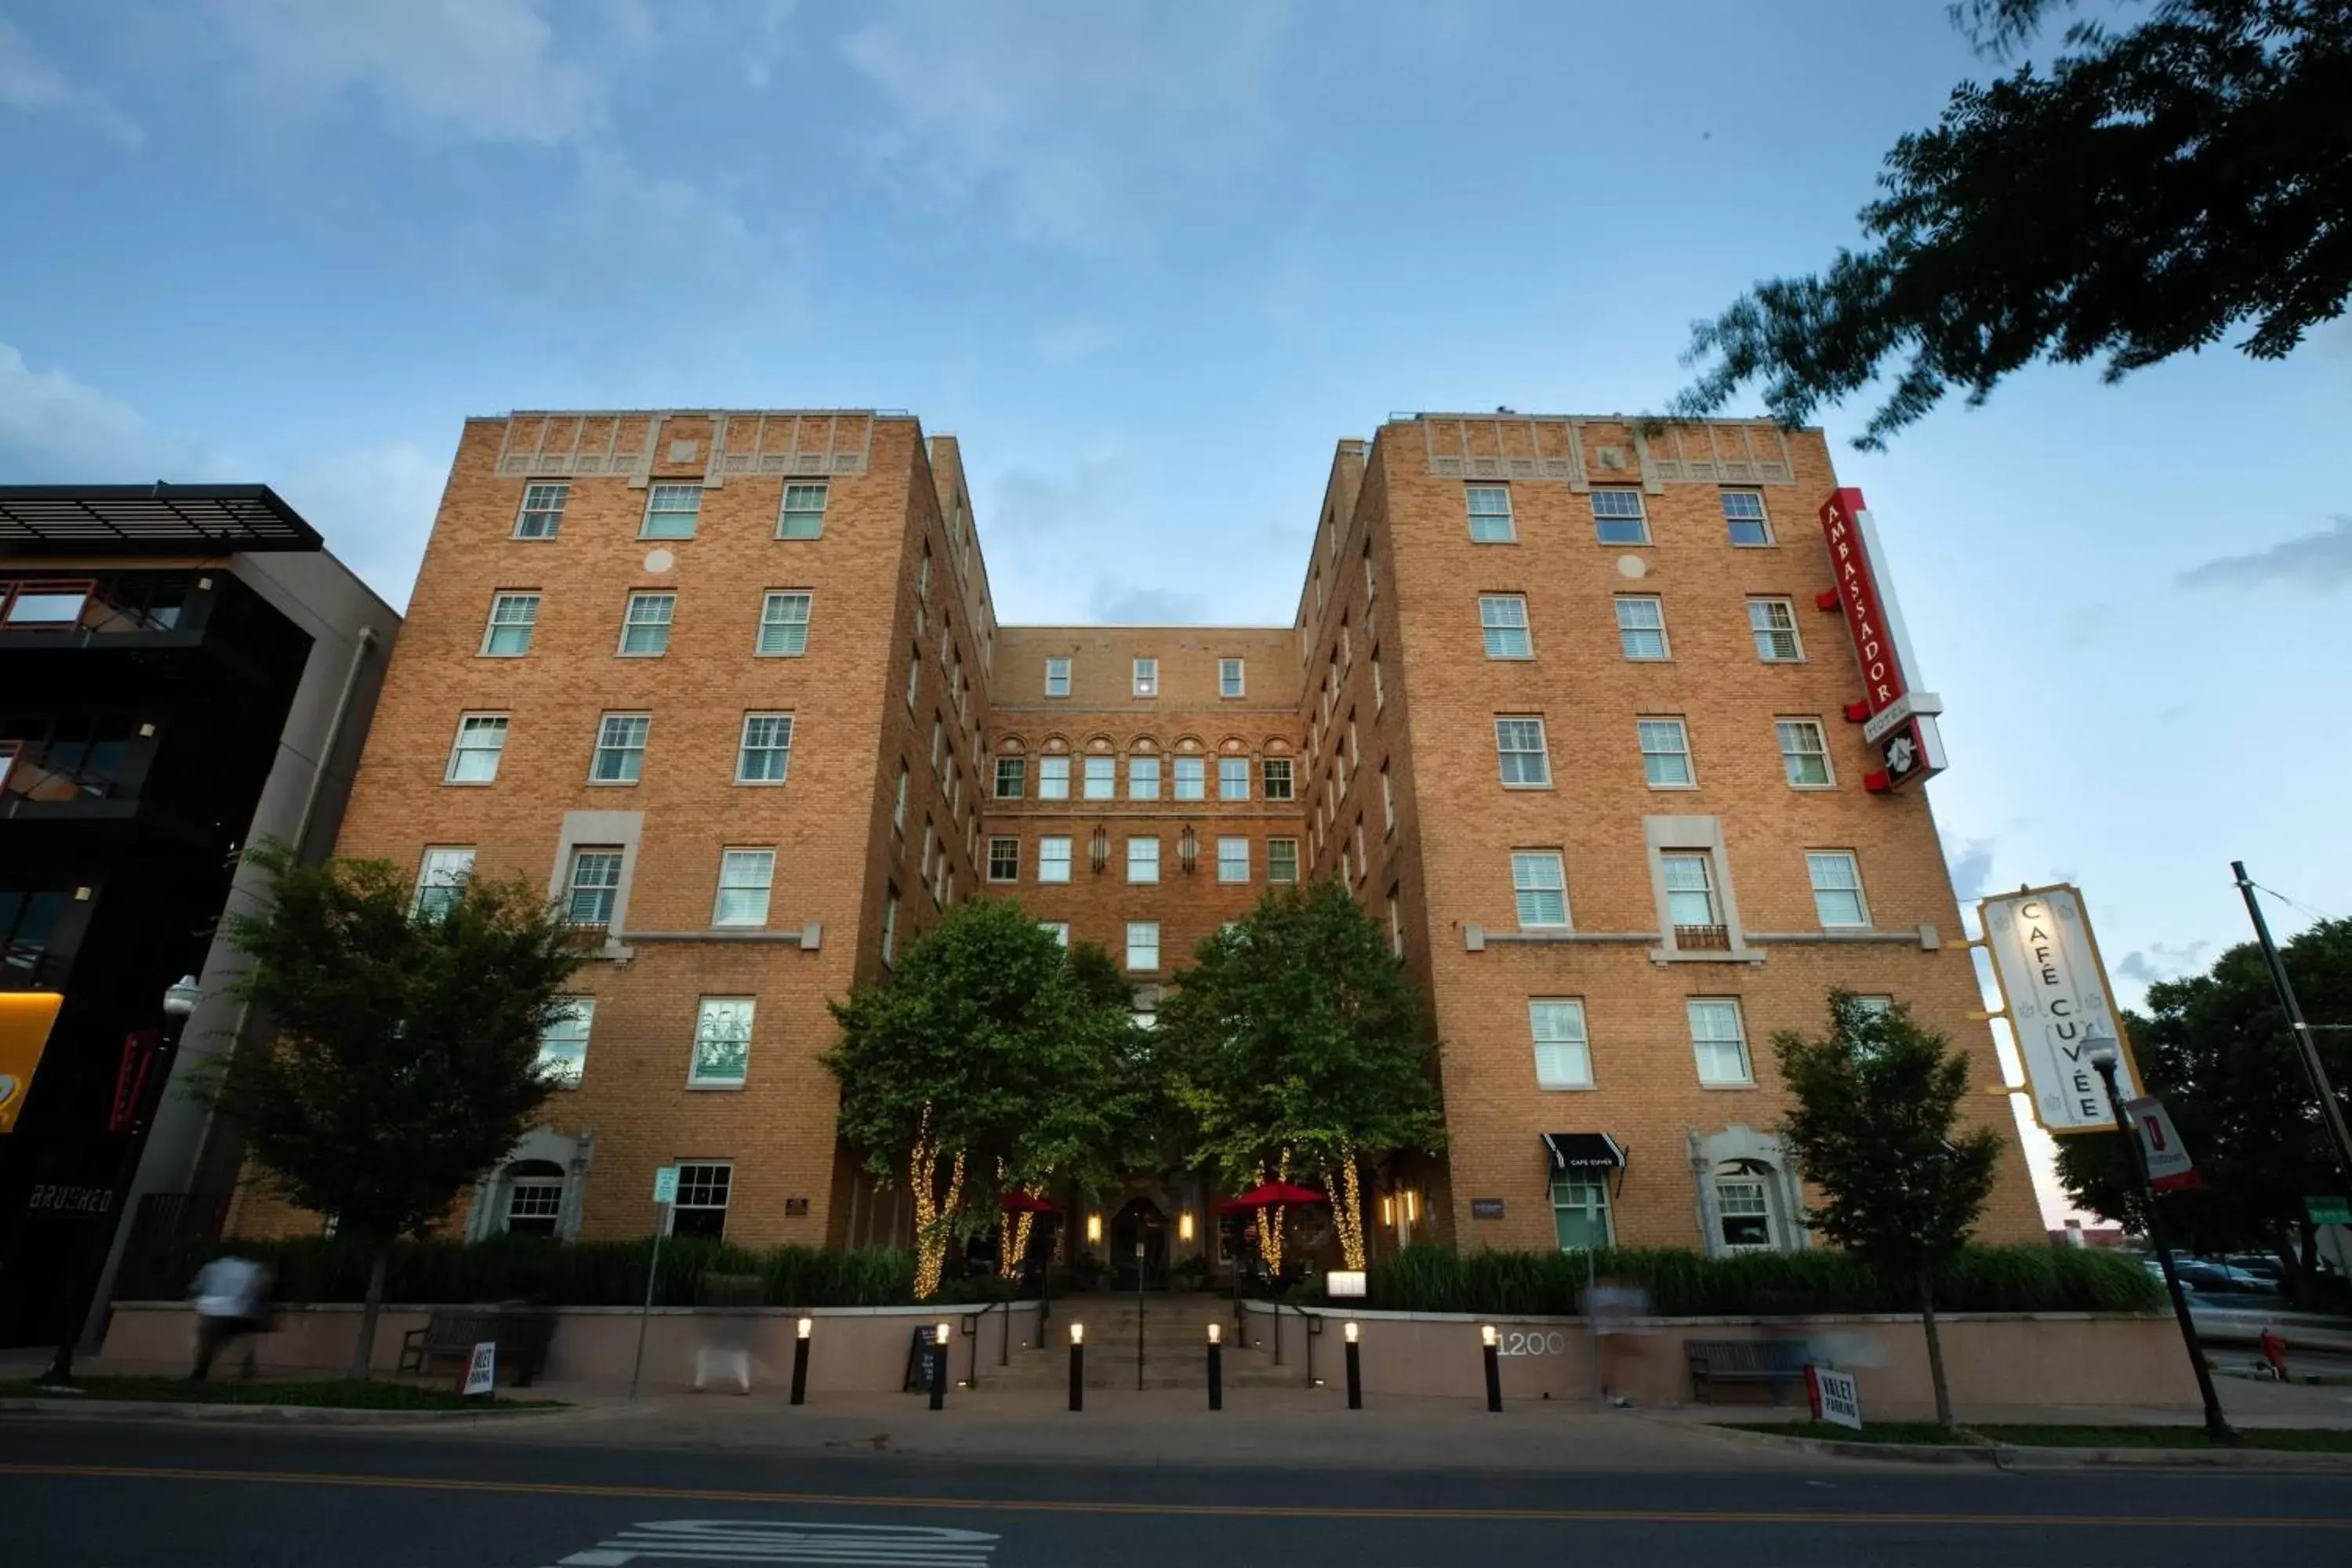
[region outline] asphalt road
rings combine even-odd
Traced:
[[[2352,1550],[2352,1477],[2234,1472],[2003,1473],[1969,1468],[1823,1468],[1818,1474],[1512,1474],[962,1462],[872,1456],[778,1456],[735,1450],[490,1443],[376,1430],[202,1428],[0,1417],[0,1561],[14,1568],[615,1568],[624,1564],[816,1563],[849,1568],[1040,1568],[1061,1564],[1335,1563],[1344,1568],[1454,1568],[1461,1564],[1733,1561],[1747,1568],[1843,1565],[2125,1565],[2345,1561]]]

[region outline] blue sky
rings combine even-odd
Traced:
[[[1816,267],[1849,240],[1886,146],[1933,118],[1954,80],[1985,73],[1935,0],[1687,1],[1675,7],[1408,4],[690,0],[0,0],[0,480],[259,478],[280,487],[389,600],[404,602],[463,416],[530,406],[901,406],[962,437],[1003,618],[1288,622],[1333,440],[1369,433],[1391,409],[1650,409],[1677,389],[1688,326],[1760,277]],[[2034,371],[1976,410],[1948,406],[1878,456],[1840,453],[1885,535],[1927,683],[1945,696],[1951,771],[1931,787],[1961,890],[2069,877],[2082,883],[2125,988],[2200,965],[2246,933],[2227,860],[2317,910],[2352,911],[2352,857],[2340,814],[2352,751],[2328,700],[2352,678],[2352,326],[2340,320],[2284,363],[2257,365],[2223,348],[2104,387],[2092,369]],[[1857,404],[1825,420],[1841,446],[1868,410]]]

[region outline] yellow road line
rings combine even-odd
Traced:
[[[604,1499],[629,1499],[842,1508],[954,1510],[1014,1512],[1345,1521],[1595,1523],[1976,1525],[2011,1528],[2186,1528],[2352,1530],[2352,1517],[2210,1516],[1864,1512],[1818,1510],[1685,1510],[1396,1508],[912,1497],[268,1470],[0,1462],[0,1477],[176,1480]]]

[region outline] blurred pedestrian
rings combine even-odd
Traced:
[[[243,1341],[242,1375],[249,1381],[256,1373],[256,1338],[268,1329],[268,1269],[260,1262],[226,1254],[210,1261],[198,1272],[190,1290],[196,1315],[195,1359],[187,1381],[204,1382],[219,1350],[232,1340]]]

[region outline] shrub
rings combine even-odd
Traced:
[[[432,1305],[524,1300],[566,1306],[635,1306],[644,1301],[650,1239],[565,1243],[544,1237],[501,1236],[473,1243],[436,1239],[401,1241],[393,1255],[384,1299],[391,1302]],[[704,1239],[675,1238],[664,1243],[654,1298],[656,1305],[698,1305],[705,1275],[757,1276],[762,1304],[783,1307],[878,1306],[913,1304],[912,1253],[881,1247],[841,1252],[800,1247],[751,1249]],[[275,1274],[273,1298],[281,1302],[344,1303],[362,1300],[371,1258],[367,1247],[352,1237],[312,1237],[268,1241],[230,1238],[168,1244],[143,1251],[126,1262],[118,1286],[117,1300],[181,1300],[202,1264],[226,1252],[268,1263]]]
[[[1846,1253],[1825,1250],[1751,1253],[1716,1258],[1680,1249],[1604,1249],[1591,1255],[1589,1268],[1599,1279],[1643,1287],[1656,1316],[1681,1317],[1911,1312],[1916,1310],[1916,1291],[1886,1289],[1867,1267]],[[1585,1253],[1487,1250],[1464,1254],[1441,1247],[1416,1245],[1376,1260],[1368,1275],[1367,1309],[1493,1314],[1576,1315],[1589,1274]],[[2134,1259],[2090,1250],[2025,1246],[1965,1247],[1937,1277],[1938,1307],[1960,1312],[2155,1311],[2163,1308],[2160,1288]]]

